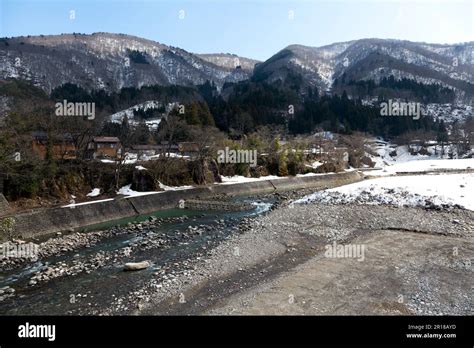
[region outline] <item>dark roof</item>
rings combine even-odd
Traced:
[[[161,149],[162,147],[158,145],[131,145],[131,149],[134,150],[154,150]]]
[[[116,137],[107,137],[101,136],[103,137],[93,137],[93,142],[108,143],[117,143],[121,141]]]
[[[179,151],[184,152],[198,152],[199,150],[199,144],[194,142],[181,142],[178,144],[179,150]]]
[[[48,139],[48,133],[44,131],[34,131],[33,133],[32,131],[32,136],[35,140],[42,141],[47,141]],[[64,133],[62,134],[53,134],[53,139],[57,141],[73,141],[73,136],[69,133]]]

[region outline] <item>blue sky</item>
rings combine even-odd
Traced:
[[[0,37],[11,36],[68,33],[72,32],[89,33],[101,31],[130,34],[150,39],[197,53],[229,52],[248,57],[264,60],[288,45],[296,43],[312,46],[319,46],[335,42],[371,37],[401,39],[439,43],[474,41],[474,0],[378,0],[183,0],[0,0]],[[75,11],[75,19],[70,19],[71,11]]]

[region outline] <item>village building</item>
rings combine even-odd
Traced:
[[[179,144],[178,142],[178,147],[179,153],[183,156],[196,156],[199,152],[199,144],[194,142],[180,142]]]
[[[53,159],[73,159],[77,158],[77,149],[70,133],[66,133],[53,136],[48,136],[48,133],[41,131],[37,131],[32,133],[32,148],[33,152],[37,154],[40,159],[43,160],[47,157],[48,151]]]
[[[122,154],[122,149],[120,140],[116,137],[112,137],[96,136],[98,137],[93,137],[91,142],[89,142],[87,149],[87,157],[91,159],[113,159],[120,158]]]
[[[133,154],[137,155],[137,158],[149,157],[169,153],[178,153],[178,145],[174,144],[169,145],[169,142],[163,142],[155,145],[131,145],[130,147],[125,149],[125,153]]]

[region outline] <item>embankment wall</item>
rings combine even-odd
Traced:
[[[216,196],[248,196],[276,192],[281,192],[307,188],[319,190],[338,186],[362,180],[362,174],[357,171],[301,177],[292,177],[273,180],[258,181],[228,185],[213,185],[185,190],[167,191],[149,195],[127,198],[116,198],[112,200],[90,204],[80,205],[73,207],[60,207],[45,209],[39,209],[8,216],[15,220],[13,230],[10,235],[14,238],[30,238],[53,233],[67,231],[87,226],[144,214],[149,214],[156,211],[178,207],[180,200],[190,200],[209,199]],[[5,240],[9,237],[5,234],[0,236],[0,241]]]

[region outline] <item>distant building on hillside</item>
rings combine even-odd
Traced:
[[[93,137],[89,143],[87,148],[88,158],[93,159],[113,159],[120,158],[122,153],[122,149],[120,140],[116,137],[107,137],[99,136],[97,137]]]
[[[52,158],[55,159],[75,159],[77,156],[77,149],[70,133],[66,133],[49,137],[47,132],[41,131],[37,131],[32,133],[32,150],[37,154],[40,159],[45,160],[49,150]]]
[[[334,133],[333,133],[329,131],[318,131],[320,132],[316,132],[313,136],[317,139],[334,140]]]

